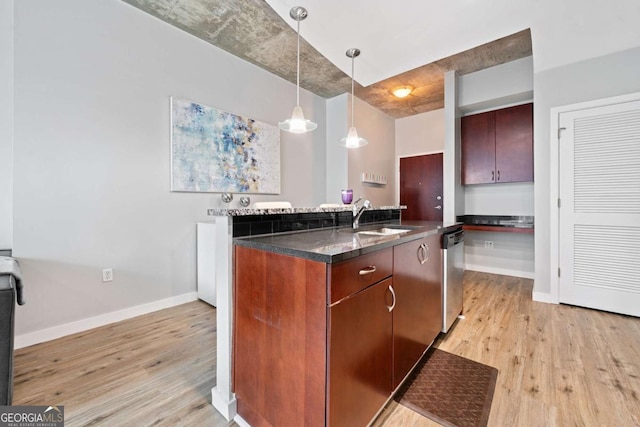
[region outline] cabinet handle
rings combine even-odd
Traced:
[[[497,181],[500,181],[500,172],[498,169],[497,174]]]
[[[424,264],[425,263],[429,260],[430,256],[430,250],[428,245],[424,243],[422,244],[421,244],[418,250],[418,257],[420,264]]]
[[[359,275],[362,276],[374,273],[376,271],[376,267],[374,266],[369,266],[359,271]]]
[[[495,179],[495,173],[494,171],[490,172],[492,173],[491,181],[494,181]]]
[[[393,298],[393,302],[391,306],[387,306],[388,311],[391,312],[395,308],[396,302],[396,296],[393,288],[390,284],[388,288],[391,293]]]

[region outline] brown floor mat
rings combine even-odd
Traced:
[[[427,352],[423,359],[395,396],[395,401],[445,426],[464,427],[473,427],[486,426],[487,424],[498,373],[498,369],[434,348]]]

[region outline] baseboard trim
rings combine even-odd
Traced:
[[[468,264],[465,264],[465,270],[477,271],[480,272],[518,277],[522,278],[531,279],[535,279],[535,273],[516,270],[504,269],[484,266]]]
[[[553,299],[550,293],[546,293],[533,291],[532,294],[532,300],[538,302],[557,304],[557,302],[553,300]]]
[[[211,391],[212,397],[212,404],[217,411],[228,421],[233,420],[238,421],[234,419],[240,416],[237,415],[237,402],[235,398],[228,400],[223,393],[220,392],[217,387],[213,387]],[[248,424],[245,425],[249,426]]]
[[[233,421],[241,427],[251,427],[249,423],[246,422],[240,415],[236,415],[233,420]]]
[[[26,347],[48,341],[109,324],[178,305],[197,300],[197,292],[190,292],[184,294],[112,312],[41,330],[15,336],[14,343],[14,348],[17,349]]]

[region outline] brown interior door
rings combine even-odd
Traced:
[[[406,205],[407,209],[402,211],[402,220],[443,221],[443,153],[434,154],[400,158],[400,205]]]

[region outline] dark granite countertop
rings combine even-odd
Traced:
[[[311,231],[284,233],[234,239],[234,244],[327,263],[334,263],[342,261],[381,249],[420,238],[461,228],[462,223],[451,223],[412,221],[403,221],[399,223],[368,224],[356,230],[349,228],[334,228]],[[383,227],[405,229],[410,229],[407,233],[388,235],[369,235],[355,232],[370,231],[382,228]]]
[[[353,205],[334,205],[336,206],[318,207],[303,207],[281,208],[239,208],[235,209],[217,208],[207,209],[207,216],[238,216],[261,215],[286,214],[313,213],[347,212],[353,211]],[[407,208],[406,205],[398,205],[396,206],[373,206],[368,209],[371,210],[381,210],[398,209],[403,210]]]
[[[517,228],[521,228],[534,229],[534,216],[517,216],[495,215],[464,215],[457,217],[457,220],[461,222],[465,225],[475,225],[496,227]]]

